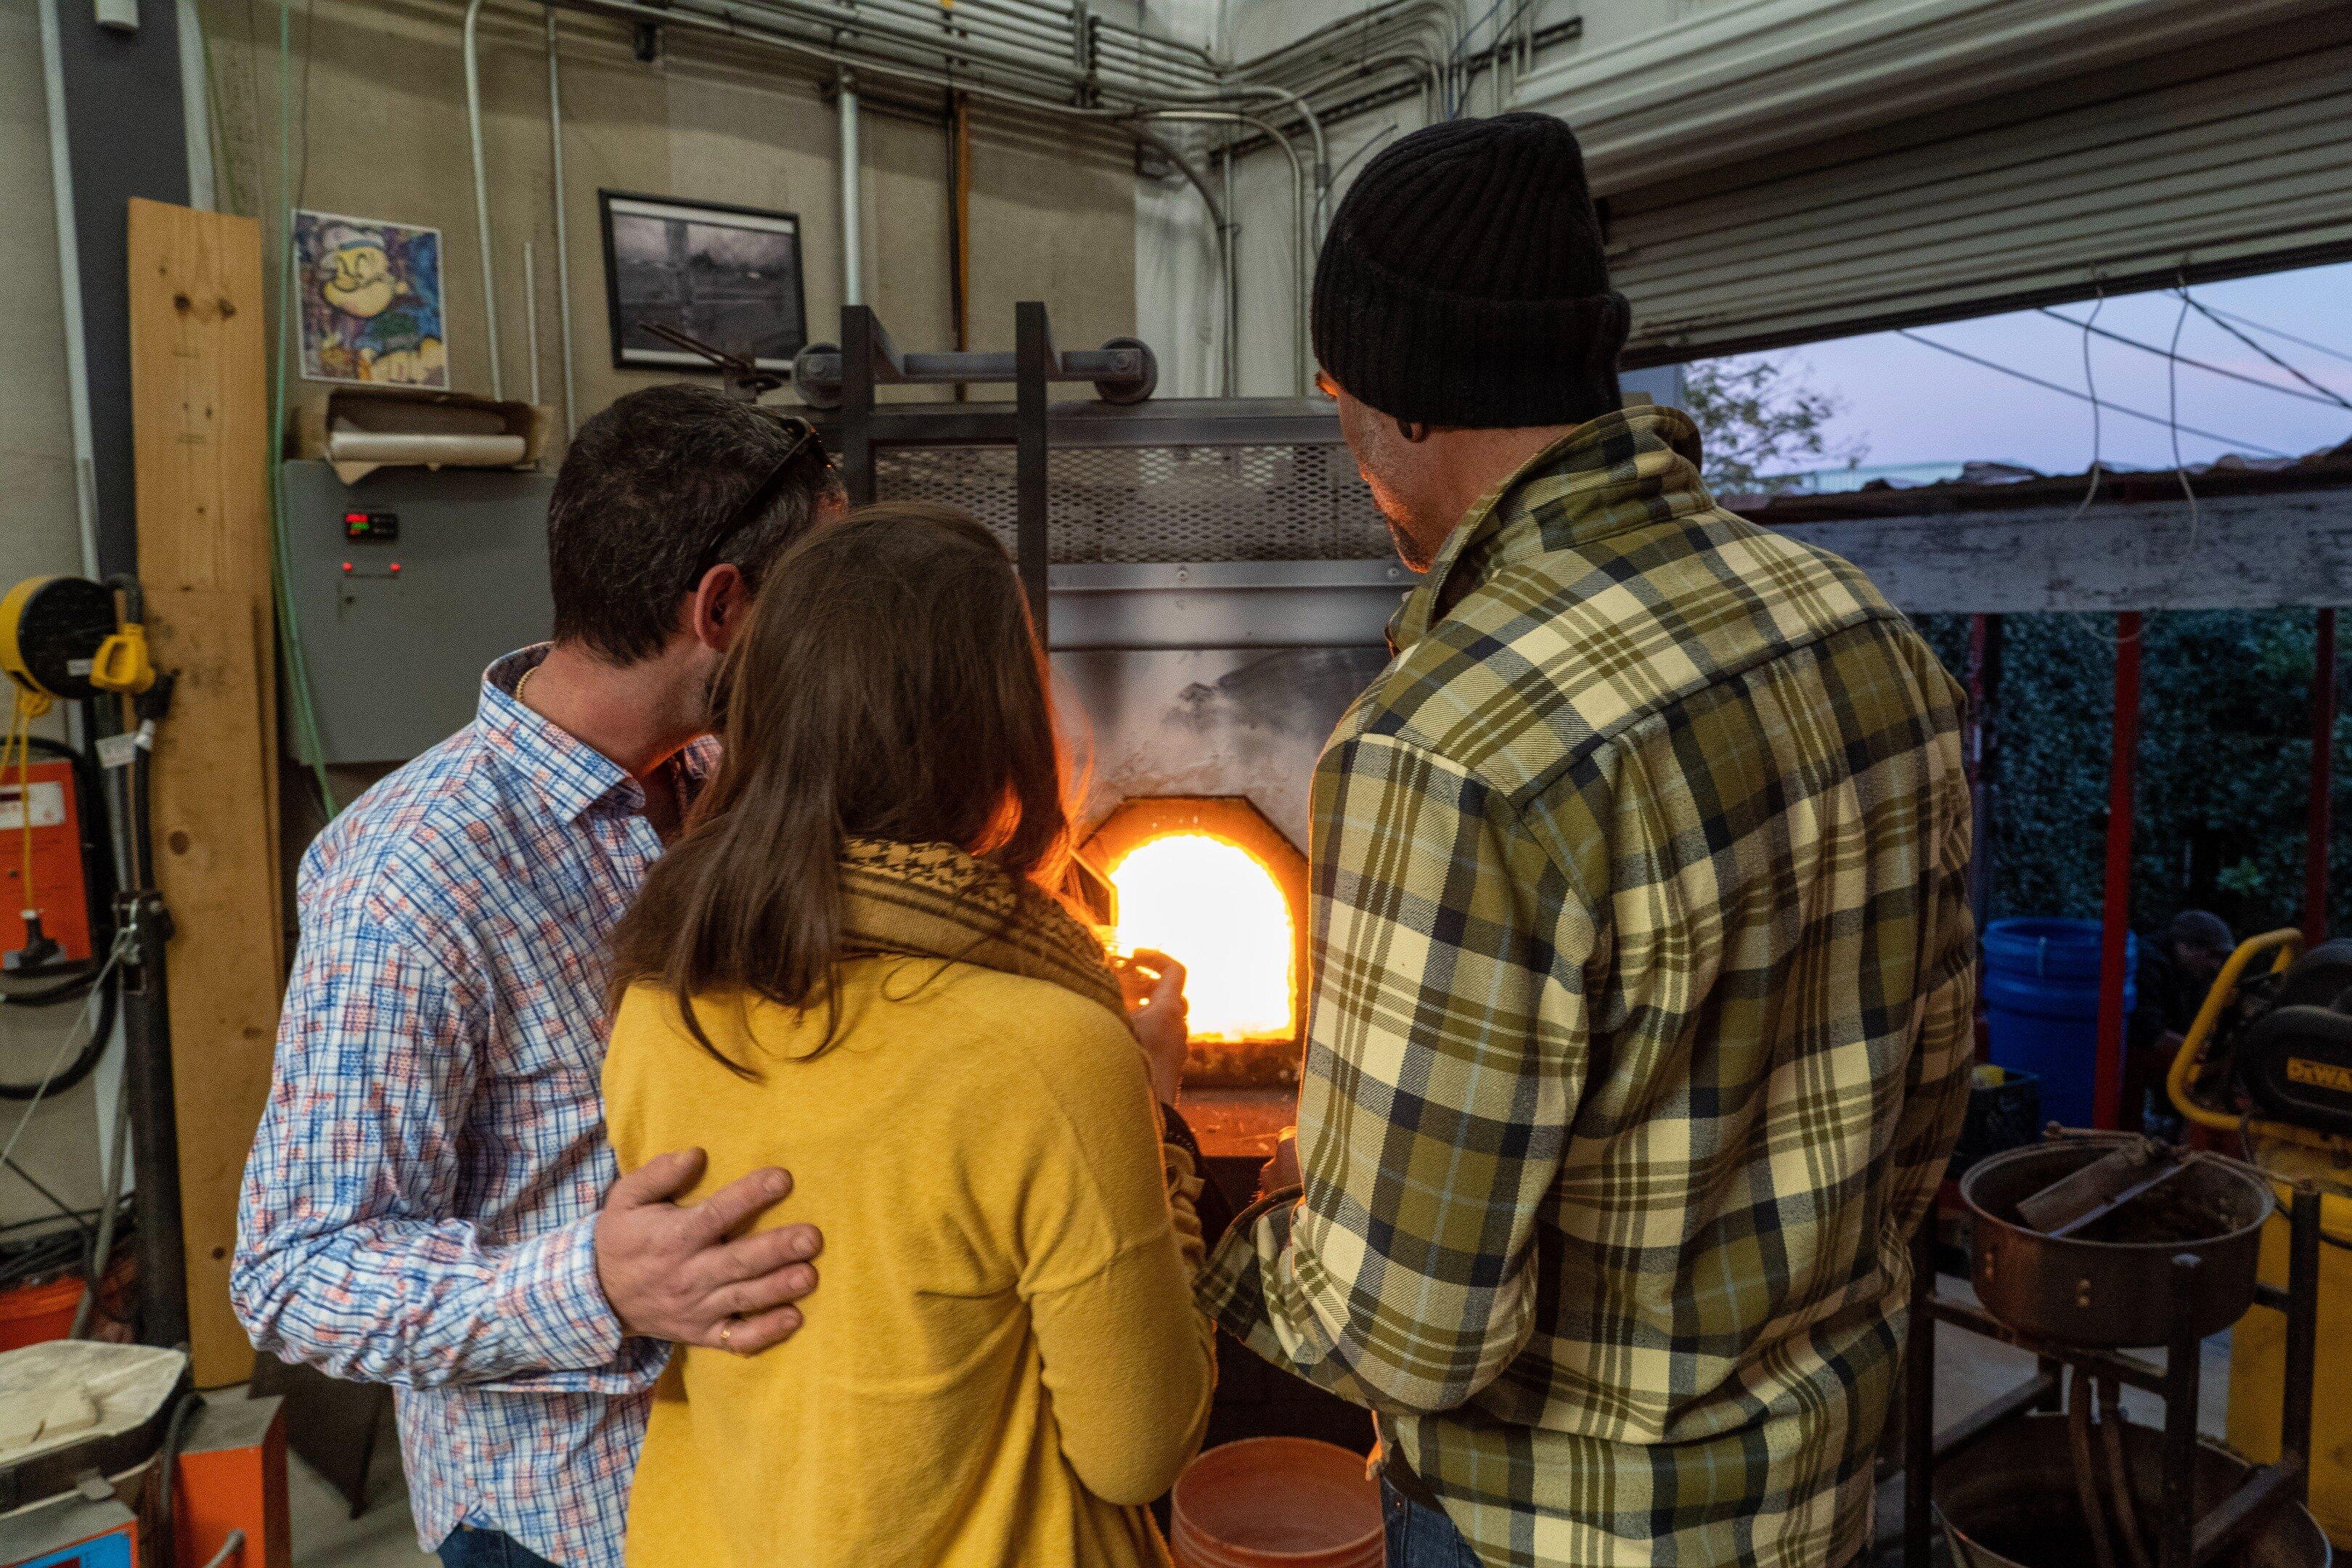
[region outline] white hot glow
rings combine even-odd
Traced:
[[[1190,1030],[1196,1040],[1227,1041],[1287,1038],[1293,1034],[1294,941],[1291,914],[1281,887],[1267,868],[1248,851],[1229,841],[1199,832],[1179,832],[1150,839],[1129,851],[1109,870],[1120,916],[1115,944],[1122,953],[1146,948],[1165,952],[1187,966]]]

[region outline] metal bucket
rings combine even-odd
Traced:
[[[2084,1568],[2097,1562],[2079,1499],[2064,1416],[2028,1416],[1996,1428],[1936,1466],[1932,1495],[1957,1568]],[[2208,1568],[2328,1568],[2330,1544],[2307,1510],[2283,1504],[2240,1545]],[[2161,1433],[2132,1425],[2123,1431],[2127,1472],[2144,1529],[2153,1529],[2162,1491]],[[2200,1516],[2220,1505],[2252,1468],[2213,1443],[2200,1443],[2193,1484],[2193,1506]]]
[[[2163,1204],[2133,1212],[2135,1226],[2116,1240],[2047,1237],[2020,1223],[2017,1205],[2129,1141],[2109,1135],[2055,1140],[1991,1156],[1967,1172],[1959,1190],[1973,1216],[1972,1280],[1984,1309],[2015,1330],[2056,1343],[2093,1347],[2148,1347],[2169,1343],[2174,1332],[2173,1258],[2189,1253],[2202,1261],[2185,1311],[2198,1339],[2232,1325],[2252,1305],[2262,1228],[2275,1205],[2268,1184],[2237,1165],[2202,1157],[2166,1186]]]

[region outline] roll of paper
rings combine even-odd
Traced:
[[[343,426],[332,430],[328,437],[326,456],[330,462],[443,466],[508,466],[522,461],[527,445],[522,436],[418,432],[364,431]]]

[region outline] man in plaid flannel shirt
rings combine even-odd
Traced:
[[[1545,116],[1433,126],[1382,153],[1342,202],[1318,269],[1315,338],[1348,439],[1422,583],[1391,625],[1395,658],[1344,717],[1317,767],[1313,800],[1314,976],[1295,1163],[1227,1234],[1200,1285],[1203,1309],[1264,1356],[1375,1412],[1383,1445],[1391,1565],[1660,1563],[1844,1568],[1867,1549],[1873,1469],[1905,1331],[1908,1237],[1927,1210],[1966,1102],[1975,955],[1964,887],[1971,831],[1958,737],[1960,695],[1917,635],[1853,566],[1724,512],[1699,482],[1699,433],[1677,410],[1621,406],[1613,363],[1625,335],[1572,134]]]

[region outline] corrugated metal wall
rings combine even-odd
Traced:
[[[2285,26],[2265,26],[2202,47],[1937,111],[1658,185],[1622,187],[1604,198],[1615,277],[1635,306],[1628,363],[1657,363],[2171,283],[2352,256],[2352,6],[2335,5]]]

